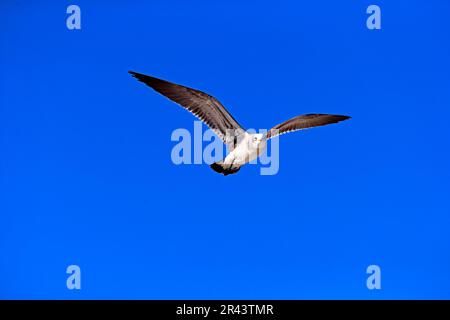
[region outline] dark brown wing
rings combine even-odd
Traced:
[[[351,118],[348,116],[339,115],[319,114],[308,114],[295,117],[280,124],[274,127],[268,131],[267,136],[267,140],[275,136],[283,134],[289,132],[300,130],[313,127],[326,125],[339,122]]]
[[[233,143],[234,137],[244,132],[242,128],[238,123],[218,100],[207,94],[198,90],[176,84],[163,80],[131,71],[128,71],[132,76],[144,83],[166,97],[182,106],[193,114],[211,128],[226,144]]]

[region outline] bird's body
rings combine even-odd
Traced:
[[[255,159],[265,150],[267,146],[266,141],[262,134],[252,134],[245,132],[242,141],[237,145],[235,149],[228,154],[224,160],[224,164],[237,164],[242,165]]]
[[[242,136],[241,140],[229,154],[221,161],[212,165],[212,168],[217,172],[221,173],[225,175],[237,172],[241,166],[258,158],[265,150],[267,146],[267,141],[262,134],[253,134],[245,132]]]
[[[164,80],[130,71],[129,73],[139,80],[173,101],[177,103],[192,113],[212,129],[229,147],[231,151],[223,160],[212,164],[211,168],[215,171],[226,175],[235,173],[240,170],[241,166],[257,158],[263,153],[267,146],[267,140],[275,136],[289,132],[295,131],[317,126],[321,126],[349,119],[351,117],[339,115],[319,114],[308,114],[295,117],[280,124],[272,128],[265,134],[255,134],[246,132],[229,113],[217,99],[201,91],[169,82]]]

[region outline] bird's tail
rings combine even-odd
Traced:
[[[240,165],[232,164],[224,164],[223,161],[219,161],[210,165],[211,168],[215,171],[224,175],[234,174],[239,171],[241,166]]]

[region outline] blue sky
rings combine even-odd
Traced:
[[[0,298],[92,299],[97,298],[130,299],[450,299],[450,169],[449,127],[450,83],[449,1],[438,1],[263,1],[154,1],[119,1],[1,1],[0,6],[0,116],[1,121],[0,240]],[[241,124],[249,128],[267,128],[302,113],[333,113],[353,116],[348,122],[281,136],[280,141],[280,172],[273,176],[260,176],[258,166],[244,166],[237,175],[223,177],[204,165],[174,165],[170,159],[172,130],[179,128],[193,129],[193,116],[128,76],[130,69],[203,90],[217,97]],[[81,267],[82,290],[66,289],[66,267],[75,263]],[[366,7],[371,4],[381,6],[382,30],[366,29]],[[66,29],[66,7],[72,3],[81,6],[81,30]],[[366,289],[366,267],[373,264],[380,265],[382,290]]]

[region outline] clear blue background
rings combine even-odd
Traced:
[[[75,1],[81,8],[82,30],[70,31],[66,27],[68,1],[11,1],[0,2],[0,119],[1,123],[0,248],[0,298],[229,299],[335,299],[450,298],[450,143],[450,34],[448,1],[219,1]],[[258,166],[245,166],[237,175],[222,177],[204,165],[173,165],[170,156],[172,131],[177,128],[193,129],[193,116],[130,77],[127,70],[146,73],[206,91],[217,97],[246,128],[267,128],[302,113],[333,113],[350,115],[353,119],[341,124],[285,135],[280,140],[280,172],[274,176],[260,176]],[[366,7],[375,2],[382,9],[382,31],[366,29]],[[66,289],[66,266],[77,263],[82,269],[82,290]],[[375,263],[382,269],[382,290],[366,289],[366,268]]]

